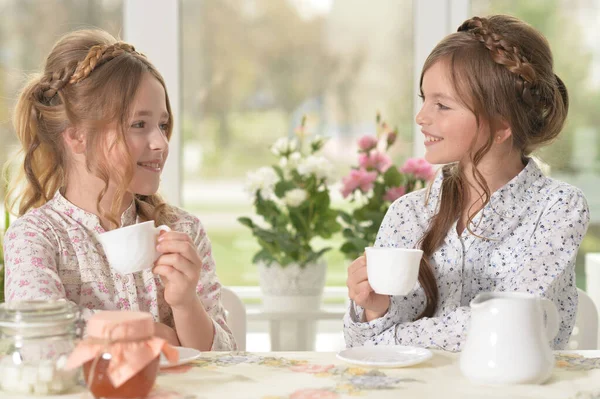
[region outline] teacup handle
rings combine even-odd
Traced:
[[[546,324],[546,332],[549,340],[553,340],[556,336],[559,330],[559,315],[555,305],[552,301],[546,298],[541,298],[541,302],[542,308],[545,311],[547,319]]]
[[[161,225],[157,227],[156,226],[156,230],[159,235],[160,233],[160,231],[170,232],[172,230],[166,225]]]

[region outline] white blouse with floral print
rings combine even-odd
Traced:
[[[450,229],[442,246],[436,250],[431,259],[439,291],[439,304],[433,317],[415,320],[425,307],[425,294],[418,282],[414,290],[406,296],[392,296],[387,314],[370,322],[363,322],[363,309],[352,302],[344,318],[344,333],[347,346],[390,344],[410,345],[459,351],[466,335],[470,317],[469,303],[479,292],[494,291],[516,291],[527,292],[551,299],[557,308],[561,319],[560,330],[553,343],[554,348],[561,349],[566,346],[574,325],[578,299],[575,282],[575,259],[589,222],[589,209],[582,192],[573,186],[545,177],[533,160],[529,160],[525,169],[499,190],[493,193],[489,202],[474,220],[473,234],[466,229],[459,237],[455,223]],[[443,177],[441,173],[432,184],[427,202],[425,189],[400,197],[391,205],[381,225],[375,246],[386,247],[416,248],[436,211]]]
[[[5,255],[5,296],[7,302],[29,299],[54,299],[65,298],[83,307],[85,319],[98,310],[129,310],[150,312],[156,321],[174,327],[173,315],[170,306],[164,301],[164,287],[159,276],[153,274],[150,269],[135,273],[122,275],[110,268],[96,235],[104,231],[97,216],[76,207],[58,192],[51,200],[39,208],[30,211],[15,221],[6,232],[4,245]],[[212,350],[223,351],[234,350],[236,346],[233,336],[226,323],[224,310],[220,298],[220,284],[217,277],[209,239],[199,219],[175,207],[177,221],[170,226],[173,230],[187,233],[192,239],[203,261],[200,279],[197,286],[197,293],[214,324],[214,336]],[[134,203],[121,216],[122,227],[138,222]]]

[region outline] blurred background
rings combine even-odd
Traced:
[[[177,32],[174,42],[159,44],[175,49],[176,59],[159,56],[151,43],[132,43],[160,67],[166,63],[174,68],[177,79],[167,80],[170,94],[178,99],[176,123],[178,137],[163,186],[166,196],[201,218],[209,233],[222,284],[237,287],[257,287],[259,274],[250,261],[258,246],[248,230],[237,223],[236,217],[253,214],[249,197],[242,191],[246,173],[274,160],[268,148],[277,137],[291,136],[303,115],[307,115],[310,132],[330,137],[325,152],[335,163],[338,177],[344,176],[355,161],[355,138],[375,131],[375,114],[379,110],[388,123],[399,128],[400,136],[393,155],[398,164],[410,156],[422,156],[422,141],[414,123],[417,91],[415,85],[424,58],[439,40],[470,16],[505,12],[523,19],[546,34],[554,53],[556,73],[566,82],[571,99],[568,123],[559,139],[537,155],[550,166],[552,176],[582,188],[591,208],[592,222],[577,260],[577,284],[585,287],[584,254],[600,249],[600,207],[600,0],[369,0],[171,0],[167,1],[109,0],[0,0],[0,163],[9,158],[16,142],[9,117],[18,91],[30,72],[38,71],[54,42],[65,32],[84,27],[100,27],[126,40],[127,32],[144,24],[144,13],[173,7],[175,16],[153,26],[159,36],[163,29]],[[347,263],[337,249],[328,253],[327,287],[344,287]],[[317,341],[317,349],[339,345],[341,322],[335,321],[321,331],[335,331],[333,341]],[[328,295],[330,303],[343,304],[343,288],[329,290],[340,295]],[[247,347],[251,350],[259,348],[259,339]],[[341,201],[334,186],[334,201]],[[342,237],[336,237],[334,245],[339,246]],[[262,330],[258,324],[253,327],[258,334]]]

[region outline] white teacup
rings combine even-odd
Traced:
[[[387,247],[386,248],[374,247],[365,248],[366,253],[368,281],[375,292],[379,294],[392,295],[407,295],[414,287],[418,277],[420,262],[422,257],[423,251],[419,249],[411,249]]]
[[[154,221],[147,221],[99,234],[97,237],[103,248],[110,266],[122,274],[127,274],[141,271],[151,267],[161,254],[156,250],[157,238],[161,231],[168,231],[172,230],[168,226],[164,225],[157,227],[154,226]]]

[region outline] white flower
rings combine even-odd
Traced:
[[[258,190],[260,193],[263,198],[268,198],[272,196],[274,187],[279,178],[275,171],[269,167],[263,167],[253,172],[249,172],[247,176],[246,190],[253,198]]]
[[[291,189],[293,190],[287,191],[283,199],[284,203],[290,207],[296,207],[302,204],[306,200],[308,196],[306,191],[302,189]]]
[[[333,173],[333,166],[330,161],[326,158],[322,156],[310,156],[303,160],[298,167],[298,172],[302,175],[308,175],[313,174],[319,179],[323,178],[330,179]]]
[[[298,152],[294,152],[290,154],[289,159],[289,163],[291,168],[295,168],[298,167],[299,164],[302,159],[302,155]]]
[[[287,157],[281,157],[279,164],[283,172],[283,180],[287,180],[291,178],[290,168],[290,164]]]
[[[298,152],[293,152],[287,157],[282,157],[279,162],[280,167],[281,167],[285,170],[292,170],[298,167],[299,164],[302,158],[302,155]]]
[[[289,140],[288,138],[282,137],[275,142],[271,148],[271,150],[275,155],[280,156],[289,154],[297,149],[297,142],[295,139]]]

